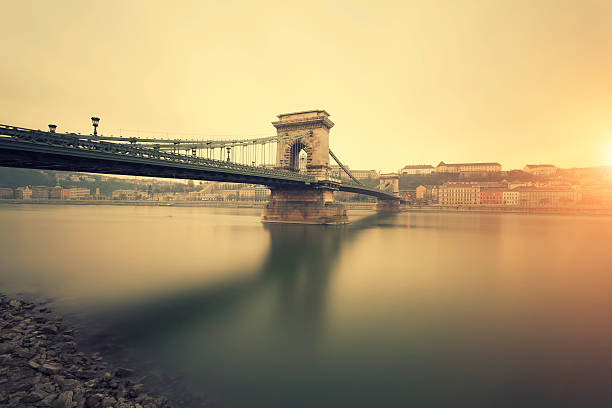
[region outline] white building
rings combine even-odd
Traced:
[[[478,185],[466,183],[446,183],[439,187],[439,191],[438,195],[440,205],[480,205],[480,186]]]
[[[518,191],[506,190],[508,191],[503,191],[502,197],[503,203],[504,205],[513,206],[518,206],[519,204],[519,197],[520,193]]]
[[[403,175],[413,175],[430,174],[434,172],[435,168],[431,165],[406,165],[400,170],[400,174]]]

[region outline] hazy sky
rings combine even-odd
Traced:
[[[59,131],[91,132],[89,116],[100,115],[100,133],[117,135],[120,129],[213,135],[270,135],[276,132],[270,123],[280,113],[319,108],[328,110],[335,124],[329,145],[350,167],[391,171],[408,164],[477,161],[499,161],[506,169],[523,167],[527,163],[551,163],[565,167],[612,164],[612,0],[579,0],[381,1],[165,1],[0,1],[0,47],[3,57],[0,66],[0,123],[44,129],[48,123],[57,123]]]

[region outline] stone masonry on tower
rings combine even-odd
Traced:
[[[277,135],[294,135],[312,131],[311,135],[303,137],[297,140],[284,141],[280,142],[277,151],[276,166],[286,170],[295,170],[296,156],[303,148],[307,155],[306,169],[308,174],[314,176],[318,180],[326,178],[329,168],[329,131],[335,125],[329,118],[329,114],[324,110],[310,110],[305,111],[278,115],[279,120],[272,123],[277,130]]]

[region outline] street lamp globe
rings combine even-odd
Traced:
[[[100,119],[99,117],[91,117],[93,128],[94,126],[94,135],[97,135],[97,129]]]

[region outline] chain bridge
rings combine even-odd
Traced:
[[[94,135],[56,132],[56,125],[49,125],[49,132],[0,124],[0,166],[156,177],[258,184],[271,188],[271,200],[264,208],[262,218],[263,222],[289,222],[323,224],[348,223],[345,207],[332,199],[334,191],[343,191],[377,197],[379,211],[397,211],[400,202],[397,178],[382,177],[379,187],[368,186],[356,179],[329,148],[329,131],[334,126],[325,110],[313,110],[279,115],[278,120],[272,123],[277,131],[277,135],[259,138],[224,140],[201,140],[146,138],[106,136],[96,134],[98,118],[94,118]],[[342,173],[331,172],[330,157],[336,161]]]

